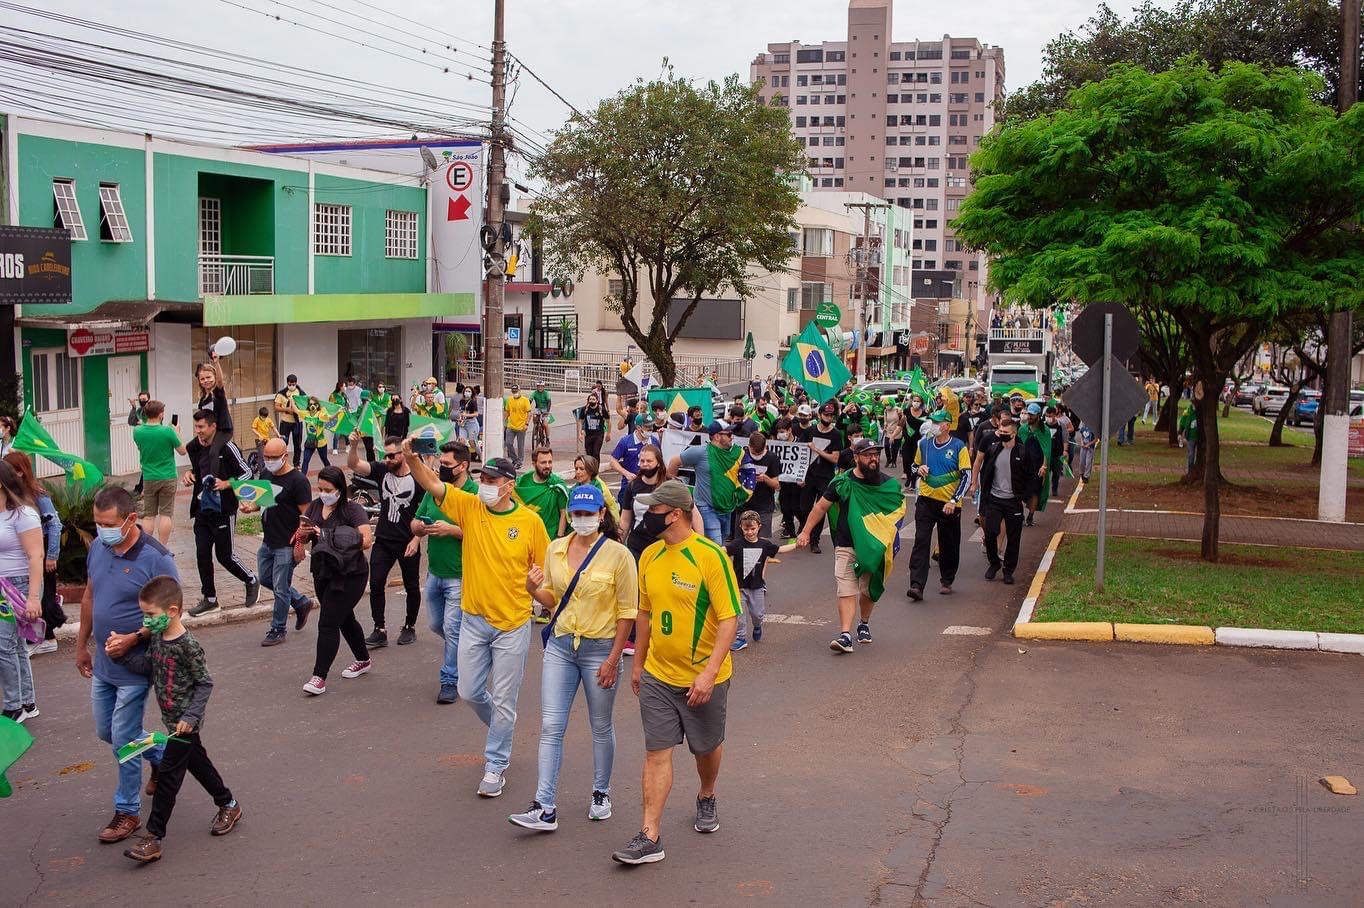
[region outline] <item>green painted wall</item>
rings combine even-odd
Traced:
[[[224,254],[275,255],[275,288],[277,293],[307,293],[308,180],[305,172],[155,153],[153,165],[155,190],[157,296],[162,299],[191,301],[198,299],[198,200],[201,194],[223,200]]]
[[[26,226],[53,227],[54,204],[52,182],[56,178],[74,179],[77,201],[89,239],[72,242],[73,303],[68,306],[25,306],[25,315],[75,314],[89,312],[108,299],[145,299],[147,290],[145,277],[146,233],[145,178],[144,155],[141,150],[23,135],[17,136],[19,223]],[[134,241],[125,243],[102,242],[99,238],[100,214],[99,183],[117,182]]]
[[[351,206],[352,252],[350,256],[315,256],[315,292],[319,294],[378,292],[423,292],[426,288],[426,198],[424,190],[415,187],[397,186],[380,187],[372,183],[319,174],[315,178],[315,201],[323,203],[342,204]],[[389,209],[418,212],[418,254],[416,259],[393,259],[385,257],[385,229],[386,213]]]

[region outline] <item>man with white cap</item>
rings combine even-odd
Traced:
[[[930,415],[928,424],[934,431],[918,439],[913,460],[918,489],[914,512],[915,536],[910,562],[910,586],[907,595],[916,602],[922,599],[928,576],[933,530],[937,529],[940,554],[939,567],[941,582],[940,595],[950,595],[959,563],[961,528],[960,506],[971,485],[971,460],[966,444],[952,434],[953,420],[947,411],[939,409]]]

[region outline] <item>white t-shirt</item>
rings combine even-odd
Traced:
[[[0,511],[0,576],[11,577],[29,577],[29,563],[20,534],[27,531],[41,528],[41,520],[36,510],[29,506],[21,506],[15,510]]]

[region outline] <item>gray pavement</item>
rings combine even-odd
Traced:
[[[1364,777],[1360,657],[1193,648],[1017,642],[1006,635],[1027,585],[987,584],[978,543],[966,542],[955,596],[905,601],[907,547],[872,623],[876,642],[847,657],[833,655],[832,554],[791,553],[769,570],[770,612],[767,639],[736,656],[725,757],[719,785],[721,830],[708,838],[689,828],[696,776],[685,751],[675,756],[675,786],[664,821],[665,862],[632,870],[615,866],[608,855],[638,829],[642,740],[636,702],[627,689],[619,694],[612,820],[588,823],[591,756],[584,709],[578,703],[566,738],[558,832],[545,837],[517,830],[505,820],[534,795],[540,671],[537,646],[529,660],[506,796],[490,802],[476,797],[484,731],[466,705],[435,705],[438,642],[424,629],[414,646],[380,650],[372,674],[352,681],[336,678],[322,699],[302,694],[316,638],[311,627],[272,650],[259,647],[261,623],[230,625],[199,631],[216,683],[204,742],[245,808],[245,820],[227,839],[207,835],[213,805],[193,782],[186,782],[160,864],[139,868],[94,838],[111,811],[113,760],[90,726],[87,683],[76,674],[70,648],[34,662],[42,716],[29,724],[39,743],[11,773],[17,793],[0,806],[12,858],[0,886],[0,904],[322,905],[375,900],[404,905],[628,904],[918,905],[1341,905],[1357,901],[1363,829],[1356,800],[1332,795],[1314,781],[1324,773]],[[1025,535],[1024,580],[1061,518],[1054,507]],[[943,635],[953,625],[986,628],[985,635]]]

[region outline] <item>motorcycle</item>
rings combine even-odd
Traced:
[[[379,485],[372,479],[353,472],[351,476],[351,499],[362,505],[371,523],[377,521],[379,515],[381,495]]]

